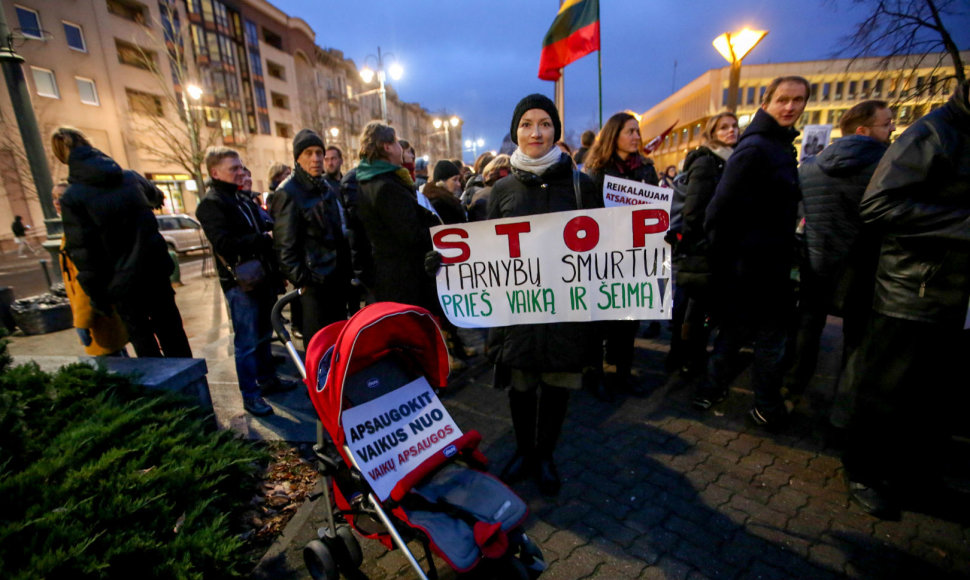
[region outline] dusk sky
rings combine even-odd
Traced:
[[[535,91],[553,97],[554,83],[537,79],[542,40],[558,9],[559,0],[350,0],[271,0],[283,11],[306,20],[316,32],[317,45],[340,49],[360,67],[368,55],[376,55],[378,49],[393,54],[404,69],[404,77],[392,84],[404,101],[419,103],[433,113],[456,114],[464,120],[463,139],[483,137],[486,149],[498,149],[509,128],[513,108],[520,98]],[[642,113],[705,71],[727,65],[710,43],[719,34],[748,27],[771,31],[743,62],[753,64],[830,58],[867,14],[857,3],[848,0],[600,0],[603,85],[603,119],[626,108]],[[566,139],[575,144],[582,130],[597,128],[597,57],[594,53],[566,67]],[[961,50],[970,48],[970,18],[965,14],[947,23]],[[463,155],[467,163],[473,159],[470,150]]]

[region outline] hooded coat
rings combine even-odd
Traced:
[[[878,165],[861,202],[861,218],[883,239],[876,277],[874,310],[887,316],[937,324],[954,329],[962,328],[965,323],[970,302],[970,106],[967,99],[968,85],[965,81],[945,105],[926,115],[909,127],[890,147]]]
[[[790,274],[794,261],[795,231],[800,194],[795,150],[792,143],[798,132],[792,128],[783,127],[768,113],[760,108],[729,159],[706,212],[704,227],[710,244],[716,291],[723,306],[736,313],[773,317],[792,307],[792,290]]]
[[[167,284],[174,266],[151,209],[150,199],[156,202],[162,194],[144,177],[130,170],[123,170],[114,160],[93,147],[81,146],[73,149],[68,159],[69,186],[60,200],[64,228],[65,250],[77,268],[77,280],[97,309],[107,312],[110,305],[138,295],[141,289],[159,283]]]

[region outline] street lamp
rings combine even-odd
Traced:
[[[381,108],[382,122],[387,124],[387,111],[385,81],[386,81],[386,73],[384,68],[383,57],[380,47],[378,45],[377,52],[377,56],[369,55],[365,57],[364,66],[360,72],[360,76],[365,83],[370,83],[376,74],[379,84],[379,90],[381,101]],[[399,80],[403,75],[403,69],[397,62],[393,62],[387,71],[393,80]],[[376,72],[366,64],[368,59],[376,58],[376,64],[377,68]],[[394,56],[390,54],[386,56]]]
[[[433,121],[433,126],[438,129],[444,128],[446,143],[446,156],[450,155],[451,146],[450,135],[449,131],[451,127],[457,127],[461,120],[457,116],[453,115],[449,120],[443,120],[437,117]]]
[[[200,190],[202,191],[203,183],[202,174],[200,168],[202,159],[202,155],[199,132],[199,128],[192,113],[189,100],[199,101],[203,94],[203,89],[197,85],[193,84],[185,84],[184,88],[182,101],[183,103],[185,118],[188,128],[194,173],[193,177],[196,187],[196,194],[201,198]]]
[[[740,80],[740,73],[742,60],[764,37],[769,31],[756,31],[746,28],[738,32],[722,34],[715,39],[712,44],[725,59],[731,64],[729,78],[728,97],[726,107],[731,113],[735,112],[738,104],[737,94]]]
[[[478,148],[483,147],[486,141],[482,138],[478,138],[476,139],[466,139],[464,143],[466,150],[471,150],[473,154],[473,158],[477,160],[477,154]]]
[[[330,136],[334,139],[338,138],[340,133],[340,129],[337,127],[330,127],[329,132]]]

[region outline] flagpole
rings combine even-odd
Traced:
[[[564,69],[560,69],[560,78],[555,81],[555,103],[559,113],[560,119],[560,123],[563,128],[563,136],[565,133],[565,108],[564,73]]]
[[[603,121],[602,89],[602,64],[601,55],[602,49],[597,50],[598,60],[598,94],[599,128],[602,129]]]

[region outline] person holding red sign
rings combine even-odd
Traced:
[[[591,177],[596,187],[596,191],[602,194],[606,175],[644,183],[657,186],[659,181],[653,162],[639,154],[642,146],[638,121],[629,113],[622,112],[613,115],[602,128],[595,142],[586,157],[585,170]],[[597,395],[603,399],[612,399],[615,391],[628,391],[635,395],[645,395],[646,389],[641,385],[633,382],[631,372],[634,353],[634,343],[640,324],[639,320],[618,320],[605,323],[603,329],[605,336],[605,361],[608,366],[615,366],[614,380],[601,382],[597,389]],[[653,321],[653,325],[659,330],[659,323]]]
[[[515,483],[531,475],[537,475],[540,492],[547,495],[558,494],[560,479],[553,460],[553,453],[565,418],[570,390],[580,389],[582,382],[582,370],[596,358],[595,333],[584,323],[550,323],[506,326],[492,329],[489,336],[489,356],[496,365],[496,386],[509,386],[510,409],[517,446],[516,453],[499,475],[507,483]],[[511,125],[512,141],[519,146],[511,156],[512,174],[496,182],[489,197],[487,219],[515,217],[603,206],[602,198],[589,177],[575,171],[570,157],[554,145],[561,137],[561,123],[558,111],[550,99],[540,94],[533,94],[522,99],[515,108]]]

